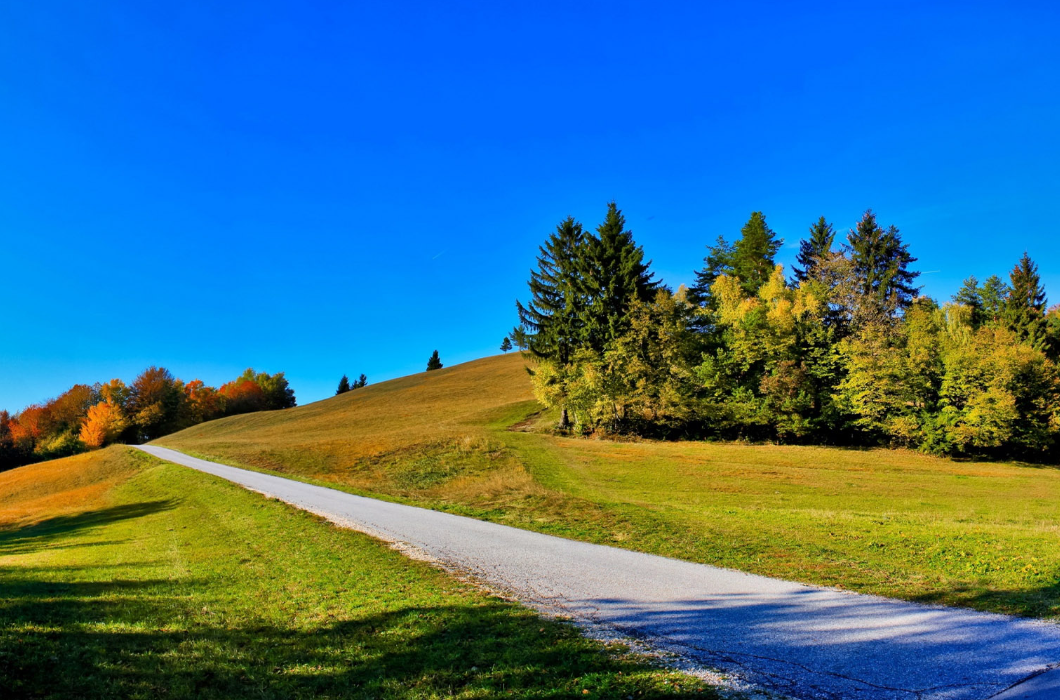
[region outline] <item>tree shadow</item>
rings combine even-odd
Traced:
[[[179,501],[170,499],[141,502],[88,511],[73,515],[56,516],[27,526],[12,529],[0,530],[0,555],[8,555],[29,553],[43,549],[76,546],[98,546],[115,542],[98,542],[58,545],[59,540],[72,534],[96,528],[120,521],[142,517],[174,508]]]
[[[410,606],[321,625],[236,624],[192,606],[201,606],[204,582],[164,580],[53,584],[32,579],[8,580],[0,596],[0,688],[3,697],[53,697],[290,698],[344,697],[359,698],[497,697],[590,698],[714,697],[713,693],[645,679],[645,666],[590,648],[572,627],[540,620],[535,614],[498,601],[475,605]]]

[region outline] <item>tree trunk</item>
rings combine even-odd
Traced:
[[[569,420],[567,408],[564,405],[561,409],[559,424],[559,428],[563,430],[568,429],[570,425]]]

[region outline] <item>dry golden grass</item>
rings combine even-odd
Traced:
[[[514,354],[487,358],[435,371],[422,373],[374,385],[293,409],[237,416],[202,424],[163,438],[156,443],[196,453],[218,455],[242,464],[279,471],[312,474],[322,478],[337,478],[354,485],[365,480],[357,472],[371,480],[370,473],[382,463],[402,460],[401,455],[465,449],[468,442],[478,444],[487,434],[486,426],[518,406],[533,400],[524,358]]]
[[[0,473],[0,529],[27,525],[44,519],[83,511],[102,499],[110,490],[137,472],[139,461],[131,458],[128,449],[123,446],[113,446],[104,450],[30,465]]]

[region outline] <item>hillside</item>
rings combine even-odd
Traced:
[[[80,698],[147,697],[196,698],[422,698],[717,697],[712,690],[689,676],[659,670],[581,636],[575,629],[487,595],[358,533],[340,530],[305,513],[203,474],[162,462],[130,448],[115,446],[90,454],[23,467],[0,474],[0,694],[4,697]]]
[[[522,358],[511,354],[383,383],[297,409],[223,419],[160,439],[157,443],[239,466],[269,470],[346,489],[561,535],[801,581],[915,600],[946,603],[1040,617],[1060,617],[1060,590],[1055,583],[1060,564],[1060,470],[1009,463],[956,462],[903,451],[688,442],[616,442],[567,438],[509,428],[536,412]]]

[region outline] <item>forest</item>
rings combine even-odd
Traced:
[[[1025,252],[1005,278],[995,274],[982,282],[970,276],[949,301],[922,296],[913,257],[895,225],[882,226],[870,209],[843,238],[823,216],[811,225],[800,243],[796,266],[788,274],[774,259],[783,242],[756,211],[732,240],[720,237],[708,249],[693,285],[672,290],[657,279],[614,202],[594,234],[568,216],[542,245],[529,281],[529,300],[516,303],[519,321],[509,338],[532,359],[530,370],[537,399],[558,411],[560,431],[586,435],[628,435],[672,439],[727,439],[827,445],[905,447],[937,455],[1056,461],[1060,454],[1060,305],[1049,308],[1036,264]]]
[[[93,385],[77,384],[54,399],[30,406],[13,416],[6,410],[0,411],[0,470],[35,462],[67,456],[116,442],[141,443],[204,421],[236,414],[296,406],[295,396],[282,372],[271,375],[249,369],[235,379],[215,389],[198,379],[185,383],[165,368],[153,366],[145,369],[129,386],[119,379]]]

